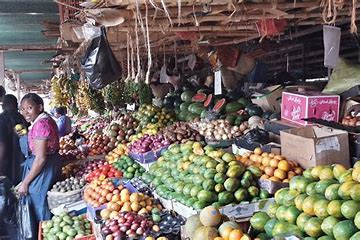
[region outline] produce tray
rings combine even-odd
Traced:
[[[164,199],[164,198],[160,196],[156,193],[154,191],[154,194],[153,194],[155,198],[159,200],[164,207],[165,208],[169,210],[174,210],[174,202],[171,200]]]
[[[176,212],[180,215],[186,218],[188,218],[193,215],[197,214],[197,211],[176,201],[173,201],[173,207],[175,212]]]
[[[95,235],[94,236],[95,228],[94,224],[91,220],[90,222],[92,231],[93,234],[81,237],[74,238],[74,239],[79,240],[95,240],[97,239]],[[48,221],[40,221],[38,227],[38,240],[43,240],[42,222],[43,223]]]
[[[259,186],[263,189],[267,191],[269,194],[273,194],[277,192],[279,189],[288,187],[290,185],[287,183],[279,182],[275,182],[268,179],[259,179],[258,182]]]
[[[306,119],[302,119],[302,120],[326,126],[337,129],[346,131],[352,133],[360,133],[360,127],[358,126],[352,127],[354,126],[348,126],[332,121],[327,121],[322,119],[310,118],[304,118]]]
[[[165,146],[155,151],[149,151],[145,153],[139,153],[129,152],[129,156],[133,159],[137,161],[138,163],[143,164],[151,163],[156,161],[158,157],[160,157],[163,152],[168,149],[169,146]]]
[[[259,212],[261,211],[265,212],[268,208],[270,204],[274,203],[274,198],[270,198],[251,203],[230,204],[219,208],[220,212],[228,217],[232,220],[238,220],[246,218],[253,216],[255,212]],[[173,201],[173,203],[174,211],[186,218],[187,218],[193,215],[197,214],[197,211],[180,203],[176,201]]]
[[[234,220],[246,218],[253,216],[255,212],[261,212],[259,211],[265,212],[272,203],[274,203],[274,198],[268,198],[270,199],[266,199],[251,203],[230,204],[220,208],[220,212],[228,217],[232,220]]]
[[[76,214],[74,215],[79,215],[86,214],[87,210],[87,206],[85,201],[83,200],[77,202],[68,204],[63,204],[53,209],[51,209],[51,212],[55,215],[59,214],[63,212],[70,213],[74,212]]]
[[[94,207],[89,204],[87,204],[87,213],[86,215],[88,220],[94,222],[101,219],[97,219],[97,216],[99,216],[98,212],[99,212],[104,209],[106,208],[106,204],[104,204],[98,207]]]
[[[232,140],[225,140],[215,141],[207,140],[207,139],[205,140],[207,144],[213,147],[220,148],[226,148],[231,146],[234,142],[233,138]]]

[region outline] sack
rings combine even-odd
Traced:
[[[18,226],[21,239],[30,239],[34,238],[34,240],[37,236],[36,235],[34,221],[33,216],[34,216],[32,212],[31,213],[30,199],[27,197],[22,197],[18,202],[17,216],[18,220]]]
[[[16,214],[15,216],[16,208],[16,198],[12,191],[11,192],[12,185],[10,181],[5,177],[0,177],[0,218],[5,220],[5,222],[10,223],[16,223]]]
[[[122,70],[113,53],[107,39],[105,29],[106,28],[102,27],[100,36],[93,39],[90,45],[87,49],[84,57],[82,63],[82,67],[85,73],[85,75],[90,84],[91,88],[98,90],[119,79],[122,74]]]

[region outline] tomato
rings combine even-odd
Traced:
[[[115,171],[114,176],[117,177],[122,177],[122,172],[119,171]]]

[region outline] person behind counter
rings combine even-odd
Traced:
[[[21,101],[21,113],[24,117],[31,125],[29,129],[28,138],[29,153],[23,153],[27,157],[25,161],[23,173],[23,179],[18,189],[18,193],[22,196],[30,197],[31,209],[34,214],[35,226],[37,226],[40,221],[49,220],[51,216],[47,201],[47,193],[51,187],[56,181],[60,175],[61,171],[61,166],[60,155],[58,154],[59,148],[59,137],[56,123],[48,113],[44,112],[44,103],[42,98],[36,94],[32,93],[27,93]]]

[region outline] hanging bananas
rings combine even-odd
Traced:
[[[76,104],[81,114],[87,114],[88,110],[91,109],[90,104],[89,90],[89,86],[87,82],[85,81],[79,81],[78,87],[78,91],[76,95]]]
[[[51,90],[52,94],[51,105],[53,107],[68,106],[70,103],[70,96],[68,92],[67,85],[69,81],[68,80],[65,75],[58,76],[54,75],[51,80]]]

